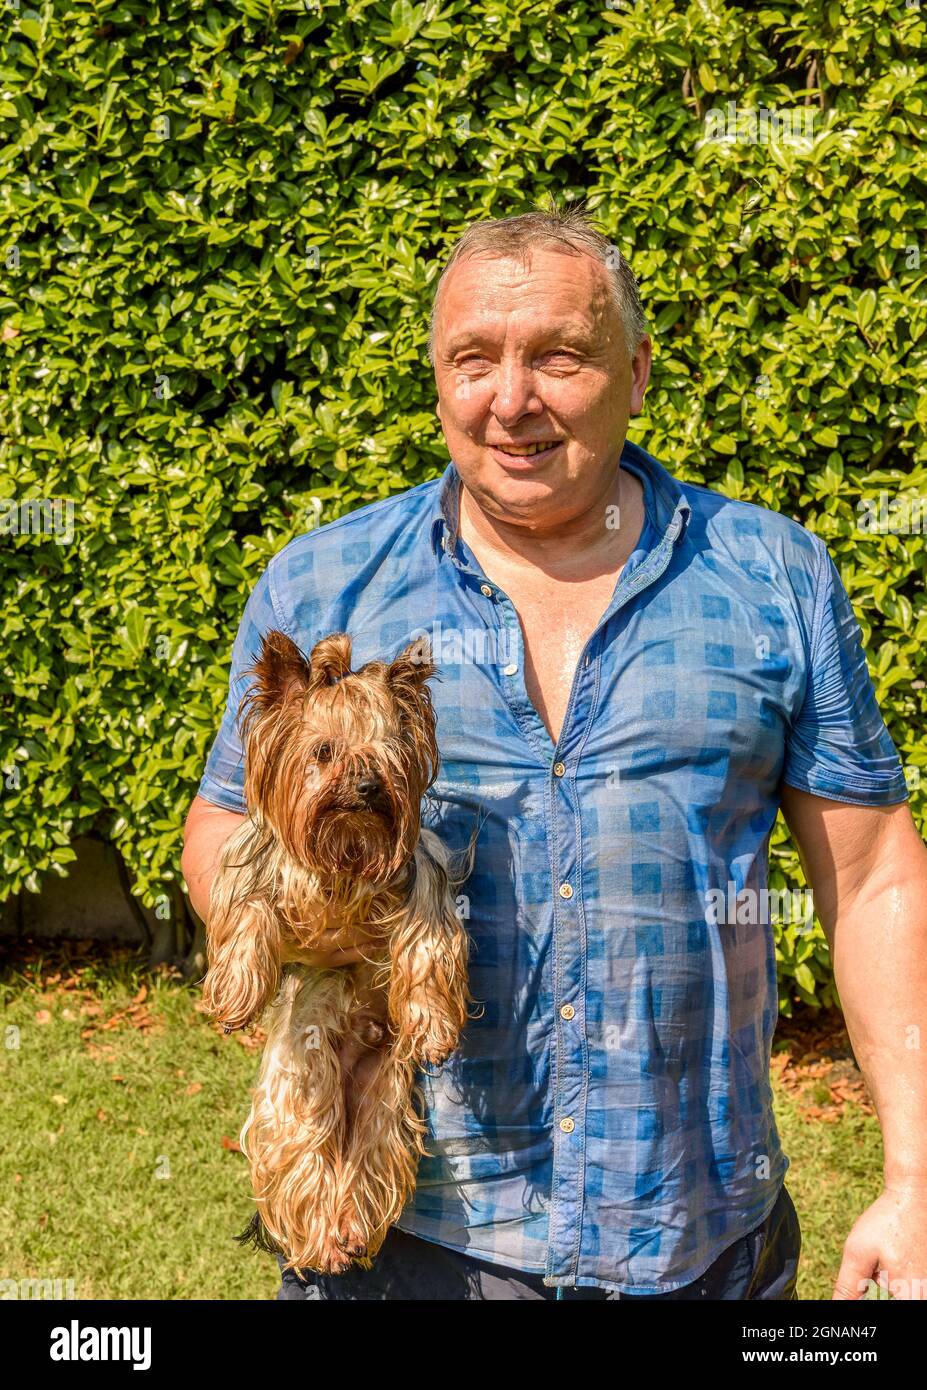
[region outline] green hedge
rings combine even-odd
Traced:
[[[119,844],[139,895],[153,906],[179,879],[180,826],[224,703],[229,648],[246,595],[270,556],[305,527],[437,475],[446,461],[425,353],[428,305],[444,254],[470,220],[527,211],[546,195],[582,200],[634,264],[658,343],[652,388],[632,435],[679,475],[793,514],[830,543],[861,620],[885,715],[914,781],[923,767],[924,536],[860,532],[860,497],[927,494],[924,267],[925,9],[875,0],[766,6],[556,3],[552,0],[193,2],[19,4],[0,25],[0,145],[3,235],[0,499],[72,499],[73,542],[65,545],[67,510],[44,519],[64,535],[0,535],[6,664],[0,687],[0,765],[3,769],[2,894],[37,889],[47,873],[66,874],[72,837],[94,828]],[[821,933],[781,933],[783,999],[829,1000],[829,967]],[[812,139],[768,138],[767,110],[812,118]],[[802,883],[789,841],[775,835],[773,887]]]

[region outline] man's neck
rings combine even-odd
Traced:
[[[577,582],[623,566],[640,538],[645,516],[642,485],[633,474],[620,467],[603,495],[580,514],[544,533],[502,521],[484,510],[461,483],[458,528],[461,537],[487,570],[487,561],[498,571],[542,570],[551,577],[567,582]]]

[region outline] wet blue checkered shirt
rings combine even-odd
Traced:
[[[846,803],[882,805],[906,800],[904,772],[876,704],[850,603],[823,542],[784,516],[676,480],[644,450],[628,443],[621,463],[642,481],[648,521],[576,669],[570,701],[556,747],[525,691],[523,638],[514,606],[456,534],[459,477],[452,461],[443,476],[296,538],[275,556],[253,589],[234,645],[228,706],[199,790],[212,804],[244,811],[242,752],[234,718],[263,630],[281,628],[307,652],[322,635],[344,630],[354,639],[354,664],[392,657],[427,632],[441,673],[432,682],[442,766],[423,819],[457,848],[480,826],[475,866],[460,907],[472,940],[471,991],[483,1007],[451,1060],[422,1077],[430,1139],[402,1229],[485,1260],[545,1275],[546,1284],[599,1286],[628,1293],[661,1293],[691,1282],[770,1213],[787,1169],[770,1105],[769,1054],[777,1011],[776,962],[768,912],[736,905],[767,902],[767,852],[782,783]]]

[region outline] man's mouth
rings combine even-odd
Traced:
[[[489,446],[495,454],[513,462],[525,462],[551,455],[563,442],[559,440],[543,440],[526,443],[512,444],[495,444]]]

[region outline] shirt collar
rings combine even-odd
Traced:
[[[458,520],[458,487],[460,479],[452,459],[446,468],[434,493],[430,517],[429,532],[433,549],[438,553],[443,548],[452,554],[456,543]]]
[[[661,536],[667,536],[674,542],[683,530],[691,510],[690,504],[679,482],[654,458],[638,445],[626,440],[620,462],[640,478],[644,487],[647,513]],[[435,490],[429,520],[429,532],[433,549],[438,553],[442,548],[453,556],[456,545],[459,517],[459,490],[460,478],[452,459],[445,470]]]

